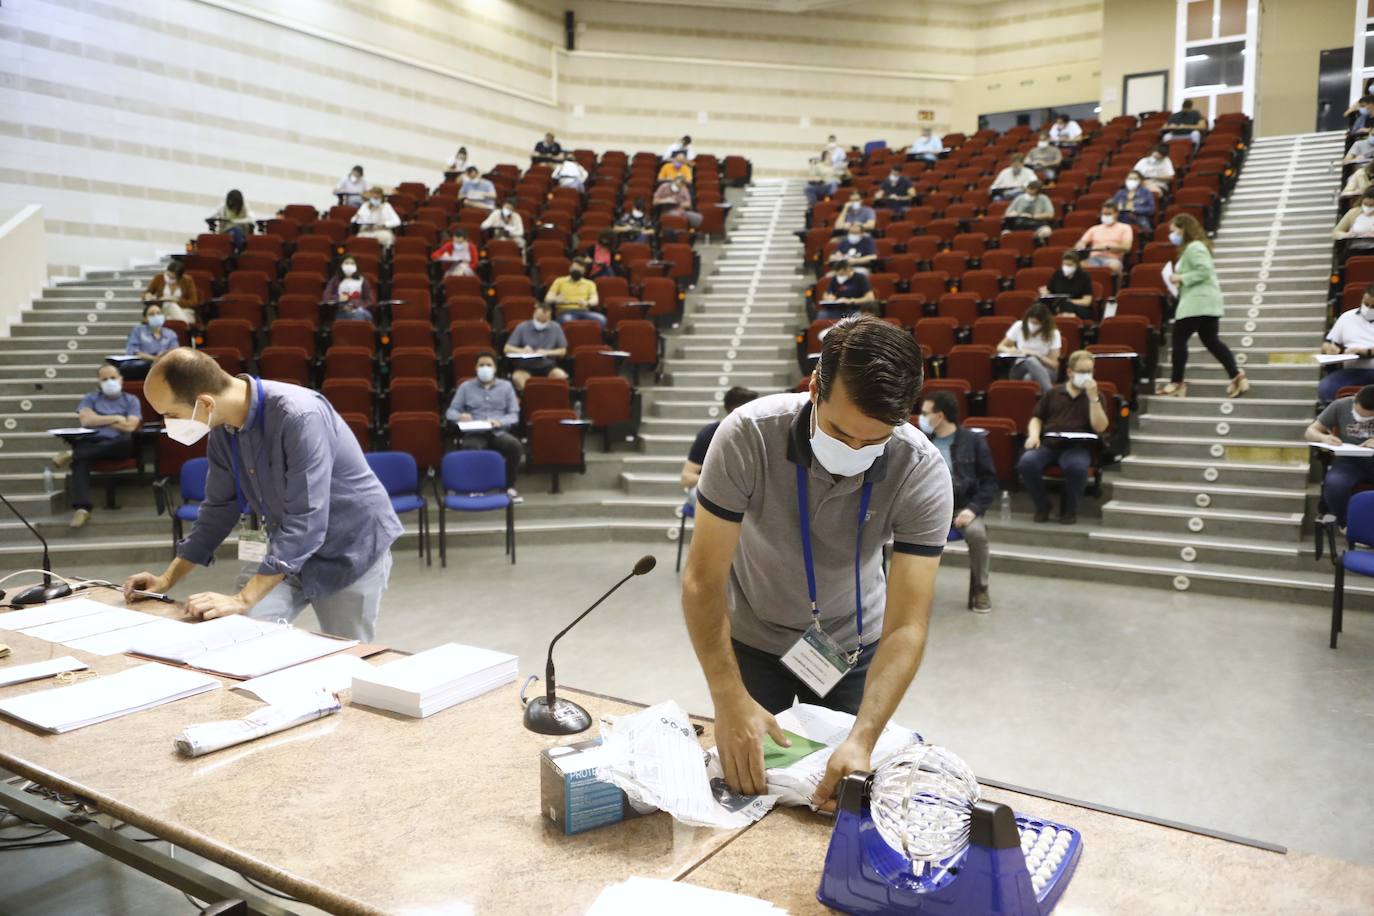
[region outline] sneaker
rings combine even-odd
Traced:
[[[83,508],[75,509],[71,520],[69,526],[74,529],[83,527],[91,518],[91,514],[90,510]]]
[[[991,611],[992,607],[988,590],[984,588],[975,590],[971,610],[976,613],[987,613]]]
[[[1046,510],[1037,510],[1032,518],[1035,523],[1047,523],[1050,517],[1049,510],[1045,509]]]
[[[1076,524],[1077,519],[1075,514],[1064,514],[1059,519],[1059,523],[1065,525],[1071,525]]]
[[[57,469],[65,469],[70,465],[73,459],[73,455],[72,451],[69,450],[52,455],[51,462]]]

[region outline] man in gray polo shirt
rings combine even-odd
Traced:
[[[511,380],[517,391],[523,391],[525,384],[531,376],[545,376],[555,379],[567,379],[567,373],[556,365],[556,360],[563,358],[567,352],[567,341],[561,326],[552,319],[552,306],[540,301],[534,308],[532,319],[522,322],[513,330],[504,347],[504,353],[511,362],[512,369]]]
[[[950,475],[934,446],[908,422],[922,387],[921,354],[910,333],[869,315],[843,319],[827,335],[808,393],[763,397],[732,412],[716,433],[699,481],[696,529],[682,588],[687,626],[714,700],[717,743],[730,787],[755,795],[764,791],[763,735],[787,744],[773,714],[792,705],[794,698],[857,714],[854,730],[834,754],[813,801],[824,805],[843,775],[869,767],[872,748],[915,674],[923,652],[936,572],[949,529],[953,502]],[[881,551],[889,539],[896,542],[890,573],[884,576]],[[809,539],[815,585],[810,587],[805,555]],[[848,668],[831,687],[821,682]]]

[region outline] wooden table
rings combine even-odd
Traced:
[[[766,898],[798,914],[825,912],[814,898],[833,821],[808,811],[782,810],[743,830],[690,829],[660,813],[568,838],[541,816],[538,754],[563,741],[524,730],[514,684],[421,721],[350,705],[333,717],[194,760],[175,754],[171,739],[185,724],[242,716],[261,704],[226,688],[55,737],[0,718],[0,765],[48,787],[87,799],[105,813],[322,909],[343,914],[446,912],[570,914],[583,912],[604,886],[634,875],[680,880]],[[1322,913],[1374,913],[1374,869],[1309,855],[1286,855],[1078,804],[990,788],[986,797],[1082,830],[1085,853],[1056,913]],[[93,657],[10,631],[0,635],[14,652],[0,667],[74,654],[105,675],[142,662],[124,656]],[[595,716],[633,711],[639,704],[566,689]],[[52,687],[49,681],[0,689],[0,697]],[[129,863],[177,885],[147,849],[152,864]],[[145,603],[140,609],[171,615],[170,606]],[[705,747],[714,743],[706,720]]]

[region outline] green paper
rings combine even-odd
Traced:
[[[785,730],[784,735],[792,742],[790,747],[779,746],[770,736],[766,735],[763,740],[764,762],[765,769],[784,768],[817,751],[829,747],[825,743],[812,740]]]

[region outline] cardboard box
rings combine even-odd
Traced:
[[[547,749],[540,755],[541,805],[545,816],[562,828],[566,836],[613,824],[638,815],[620,788],[596,778],[596,772],[604,756],[600,738]]]

